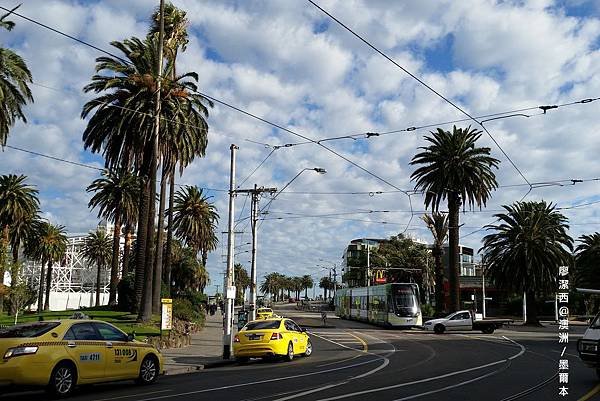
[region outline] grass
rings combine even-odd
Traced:
[[[105,321],[110,323],[127,333],[135,332],[136,339],[142,340],[150,336],[156,336],[160,335],[160,330],[159,326],[160,320],[160,315],[153,315],[151,322],[145,323],[137,323],[137,315],[127,312],[110,310],[106,307],[100,307],[98,308],[88,308],[77,310],[53,311],[42,312],[39,316],[36,312],[25,313],[18,316],[18,323],[38,321],[40,316],[45,320],[53,320],[70,318],[74,312],[82,312],[92,319]],[[14,324],[14,316],[10,316],[5,313],[0,313],[0,325],[10,325]]]

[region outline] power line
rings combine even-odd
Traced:
[[[273,148],[269,153],[258,165],[241,183],[236,187],[239,188],[247,181],[247,180],[253,176],[256,172],[271,156],[277,149]]]
[[[437,91],[386,54],[354,31],[334,16],[315,3],[313,0],[307,0],[313,5],[345,29],[376,52],[392,63],[437,96],[482,127],[482,128],[513,166],[522,178],[529,184],[529,182],[525,176],[500,145],[483,124],[468,113],[456,104]]]
[[[404,191],[392,183],[367,169],[336,151],[308,137],[291,130],[278,124],[265,119],[256,115],[231,104],[202,92],[196,90],[191,92],[195,93],[224,106],[283,131],[316,144],[325,149],[329,152],[339,157],[364,172],[389,186],[402,192]],[[118,59],[127,64],[132,64],[131,62],[101,48],[67,34],[40,22],[24,16],[15,12],[14,14],[29,21],[75,41],[82,44],[95,49]],[[409,203],[412,209],[412,202],[408,193],[405,192],[409,199]],[[1,6],[0,9],[9,10]]]

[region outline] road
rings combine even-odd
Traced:
[[[558,360],[562,349],[552,331],[526,332],[514,330],[499,330],[492,335],[465,332],[440,335],[430,334],[415,330],[405,331],[383,329],[358,322],[335,320],[335,328],[310,329],[315,352],[310,358],[298,358],[289,363],[282,362],[268,363],[258,361],[242,366],[235,365],[184,375],[163,377],[154,386],[138,387],[128,382],[91,386],[80,390],[72,400],[234,400],[256,401],[261,400],[322,400],[505,400],[548,400],[561,399],[576,400],[600,390],[594,371],[585,367],[576,355],[576,337],[582,330],[575,331],[565,354],[569,361],[569,397],[558,397]],[[43,399],[42,393],[30,392],[3,396],[2,399],[20,400]],[[600,399],[599,392],[588,399]]]

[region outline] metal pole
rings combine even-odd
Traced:
[[[523,296],[523,323],[525,323],[527,319],[527,303],[526,294],[524,291]]]
[[[485,276],[486,275],[482,274],[482,296],[483,294],[482,303],[482,308],[483,318],[486,318],[486,302],[485,283]]]
[[[234,250],[234,237],[233,233],[234,229],[234,214],[235,182],[235,153],[238,148],[235,144],[231,144],[230,148],[231,152],[230,177],[229,204],[228,227],[228,233],[227,238],[228,242],[227,261],[227,269],[225,277],[225,285],[224,289],[225,297],[225,315],[223,341],[223,359],[229,359],[231,355],[232,341],[233,300],[231,296],[235,297],[235,291],[231,291],[234,281],[234,268],[233,264]]]
[[[251,273],[250,296],[250,320],[256,320],[256,292],[257,284],[256,267],[257,245],[258,244],[257,237],[258,206],[258,200],[259,194],[257,190],[257,186],[255,183],[254,188],[254,192],[252,192],[251,224],[252,234],[252,242],[251,265]]]
[[[370,247],[367,238],[367,269],[366,273],[367,283],[367,301],[366,305],[367,311],[367,316],[368,318],[369,308],[369,298],[370,278]]]

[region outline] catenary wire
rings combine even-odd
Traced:
[[[325,10],[312,0],[307,0],[313,5],[345,29],[376,52],[382,56],[430,91],[470,119],[481,127],[504,155],[523,179],[529,184],[528,180],[517,166],[483,124],[472,116],[462,108],[426,83],[390,57],[354,31],[330,13]]]

